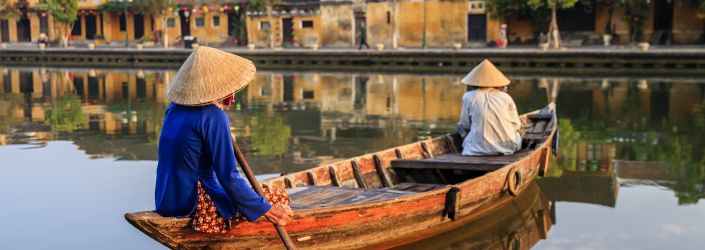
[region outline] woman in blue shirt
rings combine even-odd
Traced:
[[[272,204],[256,193],[237,171],[230,131],[230,122],[220,103],[231,101],[233,94],[245,87],[254,76],[256,67],[249,60],[216,49],[199,46],[187,59],[166,88],[166,98],[172,102],[167,108],[160,139],[155,196],[156,212],[163,216],[173,217],[200,216],[207,215],[215,218],[198,218],[194,223],[194,229],[205,232],[222,232],[227,229],[228,222],[239,217],[252,221],[264,216],[272,222],[284,226],[293,214],[288,205],[288,198],[283,191],[268,191],[264,193],[276,193],[279,197],[268,197],[270,201],[275,200]],[[216,225],[204,225],[203,221],[217,221]]]

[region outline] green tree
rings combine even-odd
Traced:
[[[15,17],[19,15],[19,11],[16,6],[13,0],[0,0],[0,16],[7,17]]]
[[[53,15],[55,33],[61,37],[63,46],[66,47],[68,46],[68,37],[73,27],[74,23],[77,19],[78,5],[77,0],[46,0],[47,8],[49,12]]]
[[[291,127],[285,123],[282,117],[275,115],[260,114],[255,117],[256,122],[252,131],[252,138],[251,138],[253,150],[256,150],[257,154],[265,156],[279,155],[286,152],[289,146],[291,135]]]
[[[527,3],[535,10],[543,8],[550,8],[551,12],[550,22],[548,30],[548,41],[549,45],[553,39],[553,48],[561,48],[561,43],[559,29],[556,14],[558,9],[569,9],[574,7],[579,0],[528,0]]]
[[[58,100],[50,102],[50,107],[45,112],[45,118],[46,116],[45,124],[51,125],[52,130],[60,132],[73,132],[74,130],[82,128],[85,118],[84,114],[82,112],[82,108],[80,98],[77,96],[62,96]]]

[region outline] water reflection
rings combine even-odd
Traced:
[[[611,83],[603,81],[600,85],[589,88],[577,85],[573,90],[563,89],[558,102],[564,118],[559,120],[559,130],[561,134],[561,146],[556,167],[551,169],[551,175],[557,177],[561,175],[602,178],[618,178],[618,181],[610,181],[609,187],[616,183],[623,185],[659,185],[675,190],[680,204],[697,203],[699,199],[705,198],[705,97],[705,84],[689,82],[672,82],[661,80],[650,83],[644,80]],[[581,95],[564,95],[572,92],[584,93]]]
[[[549,200],[536,183],[532,182],[521,195],[477,220],[467,223],[456,229],[398,248],[399,250],[410,249],[504,249],[512,250],[530,249],[541,240],[546,239],[552,226],[555,222],[555,202]]]
[[[688,212],[689,207],[699,207],[705,193],[705,79],[573,78],[544,78],[515,76],[509,90],[521,113],[542,107],[556,93],[559,116],[560,146],[557,159],[553,160],[548,176],[538,181],[543,196],[551,205],[558,204],[551,212],[570,213],[580,209],[562,206],[563,202],[574,204],[593,204],[600,208],[617,209],[630,205],[634,196],[660,194],[664,188],[674,201],[661,197],[656,205],[672,204],[658,211],[640,207],[650,213],[664,212],[705,219],[705,214]],[[334,160],[353,156],[453,131],[465,87],[459,83],[460,75],[418,75],[331,73],[306,73],[258,72],[257,78],[237,96],[234,108],[228,112],[238,140],[258,174],[296,171]],[[0,68],[0,146],[8,144],[31,144],[21,146],[21,150],[47,146],[49,141],[70,141],[91,158],[127,160],[156,160],[158,141],[165,107],[164,90],[174,71],[11,68]],[[0,166],[8,166],[7,157],[15,157],[14,148],[5,145]],[[470,237],[447,245],[465,247],[478,239]],[[646,221],[626,222],[625,231],[647,225]],[[513,223],[497,215],[482,220],[506,221],[503,228]],[[693,227],[705,230],[704,220],[693,220]],[[564,232],[559,223],[553,230],[560,240]],[[15,165],[27,160],[12,158]],[[522,245],[525,249],[537,243],[533,242]],[[568,221],[582,215],[568,215]],[[465,227],[450,236],[469,230]],[[674,221],[680,218],[662,215]],[[88,160],[79,164],[93,164]],[[572,248],[577,245],[561,245]]]

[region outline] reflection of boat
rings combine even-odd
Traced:
[[[399,248],[400,250],[407,249],[510,249],[514,250],[523,249],[530,249],[541,240],[546,238],[547,233],[555,222],[552,218],[555,213],[554,208],[543,193],[540,187],[533,181],[517,198],[477,220],[471,222],[451,231],[440,234],[422,241],[410,244]]]
[[[334,248],[389,247],[401,245],[453,229],[488,213],[512,200],[514,196],[524,191],[538,173],[545,172],[555,131],[556,117],[553,111],[545,109],[521,116],[526,123],[525,147],[514,155],[503,156],[465,157],[458,154],[459,137],[455,136],[443,136],[373,153],[264,181],[263,184],[273,187],[288,188],[296,216],[286,227],[298,248],[330,249]],[[275,247],[281,245],[272,225],[264,219],[251,223],[240,223],[226,234],[203,234],[194,232],[189,225],[190,219],[164,218],[153,212],[126,213],[126,219],[133,225],[154,239],[172,248],[248,248]]]

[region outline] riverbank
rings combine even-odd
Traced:
[[[646,51],[641,51],[635,46],[612,46],[608,47],[582,47],[543,51],[533,47],[520,47],[507,49],[487,48],[471,48],[456,50],[439,48],[425,49],[385,50],[381,51],[369,50],[323,48],[316,51],[308,49],[264,49],[248,50],[244,48],[220,48],[253,60],[259,69],[276,70],[359,71],[409,72],[422,73],[460,73],[465,72],[484,59],[489,58],[499,67],[509,73],[584,75],[598,74],[603,75],[705,75],[705,47],[695,46],[683,46],[653,47]],[[15,46],[0,50],[0,66],[15,66],[93,67],[150,68],[178,68],[190,53],[192,49],[176,48],[147,48],[141,49],[118,47],[101,47],[91,50],[87,48],[53,48],[39,49],[32,46]]]

